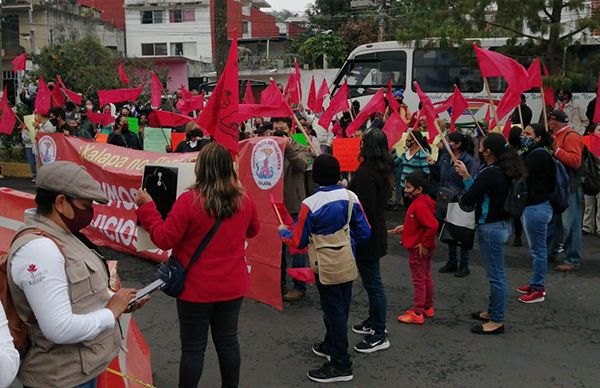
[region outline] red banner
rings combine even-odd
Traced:
[[[99,183],[110,201],[107,205],[95,205],[95,216],[90,226],[83,231],[96,244],[146,258],[158,262],[168,257],[168,253],[159,249],[148,251],[137,252],[137,240],[136,236],[137,222],[134,199],[140,186],[144,166],[149,163],[165,163],[194,162],[198,153],[165,154],[133,150],[103,143],[91,142],[77,137],[67,137],[61,134],[43,134],[37,138],[40,161],[44,164],[52,163],[57,160],[68,160],[85,166],[87,170]],[[259,235],[247,242],[247,256],[248,268],[251,278],[251,286],[248,297],[282,310],[280,286],[281,243],[277,231],[278,222],[271,208],[270,193],[279,201],[283,200],[283,159],[285,143],[285,138],[255,138],[240,142],[240,178],[247,193],[255,200],[261,224]]]

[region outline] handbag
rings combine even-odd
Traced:
[[[458,197],[458,191],[454,189],[446,187],[441,187],[438,192],[436,200],[435,213],[435,218],[439,220],[445,220],[447,211],[448,204],[452,202],[456,202]]]
[[[190,261],[187,268],[180,263],[174,255],[172,255],[165,261],[160,264],[157,268],[155,274],[156,279],[162,280],[165,284],[161,289],[166,295],[177,298],[183,291],[187,271],[197,262],[200,256],[216,233],[222,221],[217,219],[207,234],[203,239],[197,248]]]
[[[446,217],[441,230],[439,240],[447,244],[453,244],[466,249],[472,249],[474,244],[475,228],[475,211],[466,211],[461,208],[458,202],[450,202],[447,207]]]
[[[353,206],[353,200],[348,192],[348,214],[347,223],[339,230],[332,234],[327,235],[315,234],[311,235],[308,247],[309,261],[313,272],[317,273],[319,278],[319,282],[325,285],[331,285],[340,284],[355,280],[358,276],[358,271],[351,244],[350,225]]]

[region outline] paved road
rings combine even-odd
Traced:
[[[390,238],[389,254],[382,260],[382,270],[388,298],[388,328],[392,345],[390,349],[369,355],[353,353],[355,379],[346,387],[395,387],[409,385],[419,387],[468,387],[483,386],[506,387],[524,386],[535,387],[600,387],[600,311],[599,306],[600,284],[600,238],[585,236],[584,241],[584,260],[581,270],[570,275],[550,271],[547,280],[547,302],[527,306],[519,303],[514,288],[527,282],[532,269],[527,249],[508,247],[507,252],[507,269],[510,289],[505,334],[500,336],[478,336],[470,333],[469,328],[476,323],[469,319],[470,313],[486,307],[488,288],[483,268],[476,248],[469,277],[459,279],[436,271],[444,263],[447,252],[443,244],[439,246],[434,259],[435,304],[437,315],[422,326],[407,326],[396,321],[396,316],[411,305],[412,290],[405,250],[399,246],[396,238]],[[310,345],[324,336],[316,288],[312,285],[303,301],[286,305],[283,314],[250,299],[244,302],[240,322],[240,337],[242,349],[242,387],[315,387],[305,376],[307,369],[320,366],[322,360],[311,353]],[[177,317],[173,300],[160,294],[135,316],[151,348],[155,385],[159,387],[176,387],[179,350]],[[154,264],[134,257],[104,249],[105,254],[119,260],[120,274],[126,286],[139,287],[150,280]],[[214,347],[209,344],[201,387],[220,387],[219,370]],[[358,280],[355,284],[350,324],[357,323],[366,316],[368,309],[366,294]],[[30,184],[4,180],[0,184],[23,188]],[[400,214],[390,214],[390,226],[400,221]],[[359,336],[350,333],[351,344],[360,340]]]

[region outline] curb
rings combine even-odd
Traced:
[[[32,178],[32,175],[28,163],[4,162],[0,162],[0,167],[2,171],[2,175],[6,177],[25,178]]]

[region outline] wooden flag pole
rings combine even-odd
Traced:
[[[470,115],[474,122],[477,128],[481,135],[482,136],[484,136],[485,135],[482,128],[481,127],[479,123],[476,119],[473,113],[470,108],[468,108]]]
[[[545,128],[545,129],[547,133],[549,129],[548,122],[548,117],[547,108],[545,102],[545,94],[543,84],[543,82],[540,88],[543,115]]]
[[[486,77],[483,77],[484,85],[486,91],[488,96],[491,112],[494,119],[495,119],[496,125],[499,125],[499,120],[498,120],[496,108],[494,104],[489,83]],[[489,131],[493,130],[491,127]]]
[[[454,164],[458,161],[458,160],[454,154],[440,128],[438,122],[437,124],[437,119],[434,120],[434,125],[441,138],[442,141]]]
[[[518,106],[518,111],[521,127],[523,129],[525,129],[525,126],[523,120],[523,116],[521,107],[520,102]]]
[[[321,155],[321,151],[313,144],[306,130],[302,125],[296,115],[294,114],[293,116],[295,120],[296,124],[307,139],[307,143],[311,149],[312,149],[316,156],[317,156]]]
[[[416,138],[413,133],[412,129],[409,129],[408,131],[413,140],[414,140],[419,147],[422,152],[427,156],[430,156],[430,154],[424,149],[420,143]]]

